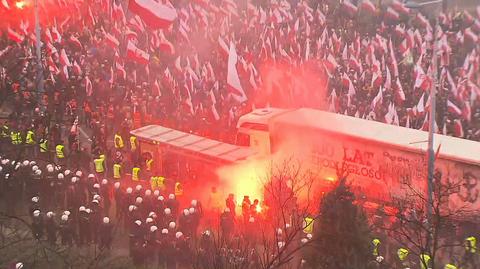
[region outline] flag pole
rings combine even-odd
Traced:
[[[41,36],[40,29],[38,0],[34,0],[35,22],[35,26],[36,46],[37,68],[37,96],[39,105],[43,104],[42,103],[42,99],[44,91],[44,83],[43,70],[41,54]]]

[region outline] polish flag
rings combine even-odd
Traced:
[[[397,77],[396,81],[394,87],[395,85],[395,99],[397,102],[397,104],[403,104],[403,103],[406,99],[405,94],[403,90],[403,88],[400,82],[400,79]]]
[[[160,50],[168,54],[173,55],[175,54],[175,48],[174,46],[171,42],[166,39],[162,39],[161,41],[160,39],[159,48]]]
[[[148,25],[153,28],[167,28],[174,22],[177,17],[177,13],[174,7],[167,5],[159,3],[153,0],[129,0],[129,9],[134,13],[140,16],[144,21]]]
[[[394,10],[401,14],[408,15],[410,10],[408,9],[410,8],[406,8],[405,5],[397,0],[393,0],[392,4],[391,5]]]
[[[12,40],[18,43],[24,42],[23,41],[25,37],[22,35],[18,33],[9,27],[8,28],[8,37]]]
[[[379,103],[380,105],[383,101],[383,87],[382,89],[380,86],[379,91],[372,101],[371,107],[374,111]]]
[[[466,40],[470,40],[473,44],[476,44],[478,40],[478,36],[470,29],[472,28],[467,28],[466,30],[465,28],[464,35]]]
[[[385,19],[386,19],[392,22],[397,22],[400,18],[399,14],[392,8],[390,7],[388,7],[386,12],[385,15]]]
[[[236,66],[238,59],[238,55],[237,55],[235,47],[233,43],[230,43],[230,47],[228,61],[227,80],[227,84],[229,88],[230,91],[240,99],[237,99],[241,102],[245,101],[247,98],[243,89],[241,85]]]
[[[116,64],[115,62],[115,65],[117,76],[123,78],[125,81],[126,77],[126,70],[125,70],[123,65],[117,62]]]
[[[422,114],[420,113],[424,113],[425,111],[424,101],[424,97],[425,93],[423,93],[416,107],[416,112]]]
[[[129,40],[127,44],[127,58],[142,64],[148,64],[150,59],[150,55],[144,51],[138,48]]]
[[[9,9],[10,11],[10,7],[7,0],[1,0],[1,4],[4,10],[8,11]]]
[[[105,40],[107,45],[113,49],[117,49],[118,48],[120,44],[117,38],[114,36],[108,33],[105,33]]]
[[[456,137],[464,138],[464,133],[462,124],[461,120],[457,119],[455,119],[454,122],[454,133]]]
[[[429,22],[421,13],[417,13],[415,20],[420,27],[424,28],[428,28],[429,24]]]
[[[338,66],[338,65],[333,55],[329,53],[329,54],[324,62],[324,64],[326,68],[330,75],[334,73]]]
[[[81,76],[82,72],[81,68],[77,62],[75,61],[74,60],[73,67],[73,72],[76,74],[74,75]]]
[[[457,117],[462,116],[462,110],[459,109],[454,103],[449,100],[447,100],[447,110],[451,113],[455,115]]]
[[[125,14],[124,12],[121,4],[117,5],[116,5],[114,0],[113,6],[112,15],[115,20],[120,20],[124,24],[126,23],[126,19]]]
[[[60,54],[60,64],[61,62],[62,66],[66,66],[70,67],[71,65],[71,64],[70,60],[69,60],[67,55],[65,49],[61,49]]]
[[[377,11],[377,10],[374,4],[369,0],[363,0],[360,7],[363,11],[364,10],[373,15],[375,15]]]
[[[226,43],[222,37],[220,36],[219,35],[218,40],[220,51],[225,57],[228,57],[229,55],[229,49]]]
[[[71,43],[75,45],[77,48],[81,49],[83,48],[81,42],[76,37],[72,35],[69,39]]]
[[[344,10],[351,16],[355,16],[358,10],[358,8],[348,0],[345,0],[343,3]]]
[[[93,88],[92,83],[87,75],[85,78],[85,88],[86,94],[89,98],[93,93]]]

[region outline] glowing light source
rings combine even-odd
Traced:
[[[335,178],[333,177],[329,177],[331,176],[324,178],[328,181],[332,181],[331,182],[335,181]]]
[[[26,2],[24,1],[19,1],[15,3],[15,5],[18,9],[22,9],[26,6]]]
[[[258,213],[261,213],[262,211],[262,209],[260,205],[256,205],[256,209],[254,210]]]

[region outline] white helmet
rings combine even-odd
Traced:
[[[143,198],[141,197],[137,197],[135,201],[137,205],[138,204],[141,204],[143,202]]]
[[[136,220],[134,223],[138,226],[139,226],[143,223],[139,220]]]
[[[24,267],[23,263],[19,262],[15,264],[15,269],[23,269]]]
[[[61,218],[62,221],[67,221],[68,220],[68,216],[66,215],[62,215]]]
[[[164,198],[161,194],[157,199],[157,200],[162,201],[164,201]]]
[[[384,257],[382,256],[377,256],[376,259],[377,262],[380,263],[384,260]]]
[[[72,177],[71,180],[72,183],[74,183],[79,179],[76,177]]]
[[[250,217],[249,220],[250,223],[254,223],[255,220],[254,217]]]
[[[284,234],[283,233],[283,230],[280,228],[277,229],[277,234],[280,235]]]
[[[0,166],[0,172],[4,169],[2,168],[4,167]]]
[[[170,230],[171,229],[175,229],[176,225],[176,223],[174,222],[170,222],[169,225]]]
[[[89,173],[88,178],[95,178],[95,175],[94,174],[90,174]]]
[[[151,194],[151,190],[149,189],[148,188],[145,192],[145,196],[150,196]]]
[[[102,179],[102,182],[100,182],[104,185],[105,185],[109,182],[108,181],[107,179]]]
[[[286,229],[290,228],[292,226],[288,223],[286,223],[285,226]]]
[[[184,209],[183,212],[184,215],[187,216],[189,215],[189,210],[188,209]]]
[[[103,223],[106,224],[108,224],[110,221],[108,217],[104,217],[103,219]]]
[[[32,166],[38,164],[34,161],[31,161],[30,164]]]
[[[150,231],[153,232],[154,232],[158,229],[157,226],[154,225],[150,227]]]
[[[210,230],[207,230],[203,233],[207,236],[210,236],[211,234]]]
[[[57,176],[58,179],[64,179],[64,175],[61,173],[60,172]]]
[[[82,171],[76,171],[75,175],[78,177],[82,177],[83,174]]]
[[[93,185],[93,188],[98,189],[100,188],[100,184],[96,183]]]
[[[120,186],[120,182],[115,182],[114,185],[115,189],[118,189]]]
[[[311,235],[310,233],[306,235],[309,240],[311,240],[313,236],[312,237],[312,233]]]
[[[153,192],[154,196],[159,196],[160,192],[159,190],[154,190],[154,194]]]
[[[52,218],[54,215],[55,214],[51,211],[50,211],[46,213],[46,215],[48,218]]]
[[[23,163],[24,166],[27,166],[31,163],[27,160],[24,160]]]
[[[99,204],[99,201],[97,200],[92,200],[92,203],[95,204]]]
[[[230,209],[229,208],[225,208],[224,211],[226,213],[230,213]]]
[[[175,236],[176,236],[177,239],[181,238],[183,235],[183,233],[181,232],[177,232]]]
[[[174,198],[175,200],[175,195],[173,194],[169,194],[169,199],[173,200]]]
[[[15,170],[18,170],[20,168],[21,164],[19,163],[15,166]]]
[[[69,216],[70,215],[70,211],[67,210],[63,212],[63,215],[65,215]]]
[[[149,223],[153,222],[153,219],[149,217],[149,218],[146,219],[145,223]]]
[[[170,215],[171,213],[171,209],[170,208],[166,208],[165,207],[164,212],[166,215]]]
[[[86,211],[86,213],[90,214],[92,211],[90,208],[87,208]]]
[[[47,166],[47,170],[49,173],[53,173],[54,171],[54,170],[53,166],[49,166],[48,168]]]
[[[161,233],[164,234],[168,234],[168,229],[164,228],[165,229],[162,229]]]
[[[36,217],[38,217],[40,214],[40,210],[34,210],[33,212],[33,216]]]
[[[53,169],[53,165],[52,164],[48,164],[47,163],[46,168],[52,167]]]
[[[304,244],[308,242],[308,239],[306,238],[302,238],[301,241],[302,244]]]
[[[131,212],[136,209],[136,206],[134,205],[130,205],[128,208],[129,212]]]
[[[133,190],[131,189],[133,188],[129,187],[126,189],[126,193],[131,194]]]
[[[195,212],[195,210],[192,206],[190,209],[189,207],[189,212],[190,214],[194,214]]]
[[[66,176],[70,175],[71,171],[67,169],[67,170],[64,171],[64,175]]]
[[[42,173],[43,172],[39,169],[38,168],[35,172],[35,175],[41,175]]]
[[[280,248],[284,247],[286,243],[282,241],[281,241],[277,243],[278,247]]]
[[[93,200],[100,200],[101,196],[97,194],[96,193],[93,197]]]
[[[39,197],[37,196],[35,196],[31,198],[31,201],[35,203],[37,203],[39,201]]]
[[[79,209],[80,212],[85,211],[86,211],[86,210],[85,206],[80,206]]]
[[[192,200],[191,202],[191,206],[196,207],[197,205],[197,200]]]
[[[153,211],[149,213],[148,217],[153,218],[157,217],[156,216],[155,211],[154,213]]]
[[[142,187],[141,185],[136,185],[135,189],[137,190],[135,191],[139,191],[143,188]]]

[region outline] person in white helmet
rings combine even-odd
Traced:
[[[73,239],[75,238],[74,231],[74,230],[68,216],[68,215],[63,214],[61,217],[61,221],[59,227],[60,234],[62,245],[67,246],[67,245],[71,247],[73,246]]]
[[[104,217],[101,225],[99,231],[99,236],[100,242],[99,246],[101,250],[105,248],[110,249],[111,247],[111,243],[113,239],[113,226],[110,222],[110,220],[108,217]]]
[[[39,204],[40,199],[39,196],[35,196],[31,198],[31,202],[29,206],[29,210],[30,214],[34,215],[33,214],[33,213],[35,210],[39,210],[40,208],[40,202]]]
[[[92,238],[91,232],[92,230],[91,224],[90,215],[85,206],[81,206],[79,207],[78,218],[78,244],[79,246],[83,246],[84,244],[88,244],[91,242]]]
[[[157,240],[158,242],[157,233],[158,227],[154,225],[153,225],[149,227],[145,237],[145,256],[147,264],[151,264],[154,262],[155,258],[156,251],[158,247]]]
[[[44,225],[43,218],[42,218],[40,210],[39,211],[38,209],[33,211],[32,225],[32,232],[33,236],[36,240],[40,240],[43,236],[44,232]]]
[[[183,212],[184,213],[180,215],[178,223],[179,225],[179,229],[185,236],[189,237],[193,234],[191,234],[192,228],[192,220],[190,216],[189,217],[190,214],[188,209],[184,209]]]
[[[25,269],[23,263],[21,262],[17,262],[15,265],[15,269]]]
[[[53,246],[57,245],[56,244],[57,239],[58,225],[55,220],[54,217],[54,213],[51,211],[50,211],[46,213],[45,228],[47,237],[47,241]]]
[[[170,208],[172,212],[172,215],[177,216],[178,214],[179,207],[179,203],[178,200],[175,199],[175,195],[173,194],[169,194],[169,198],[166,202],[166,207]]]

